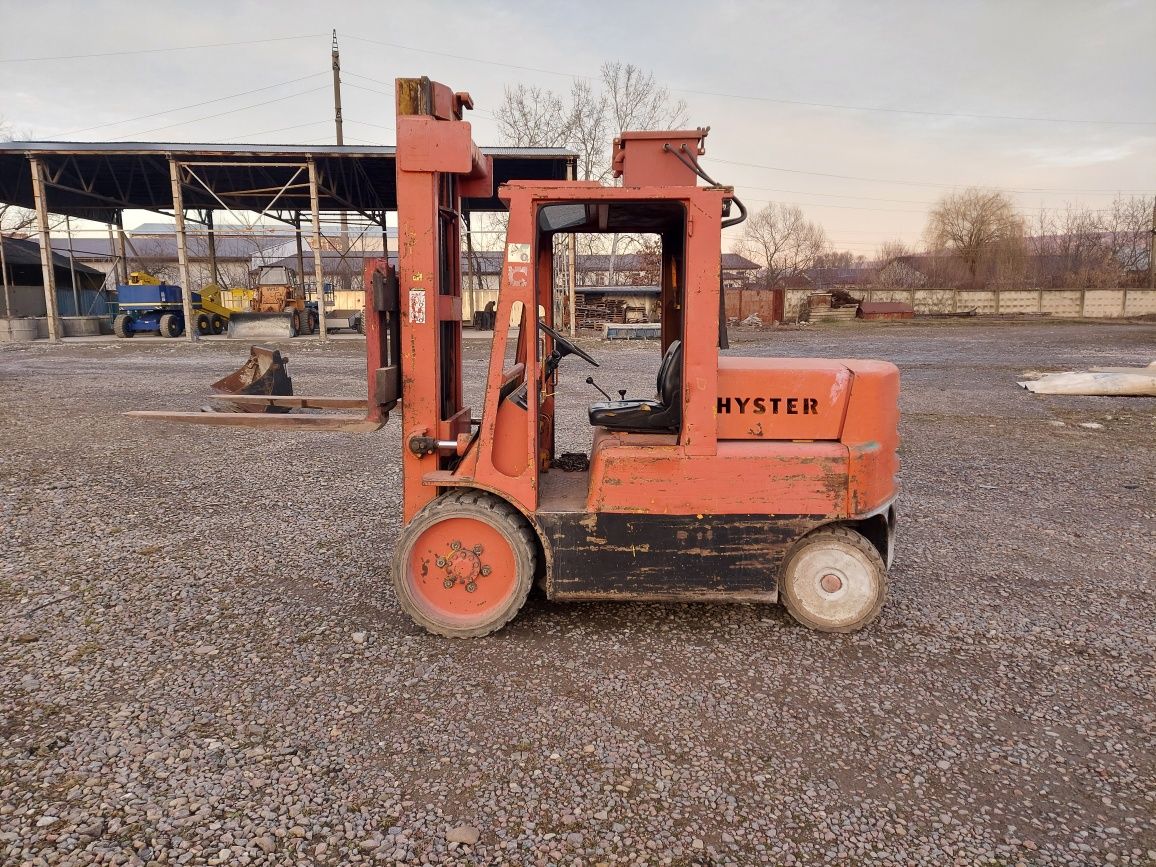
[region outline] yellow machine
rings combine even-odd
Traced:
[[[298,283],[296,273],[293,269],[282,266],[262,266],[258,275],[255,295],[248,311],[234,311],[229,322],[229,337],[250,340],[291,338],[303,333],[312,335],[318,328],[318,315],[315,304],[305,301],[303,292]]]

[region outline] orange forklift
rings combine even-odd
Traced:
[[[469,96],[423,78],[397,81],[398,268],[378,259],[365,265],[368,400],[260,395],[228,398],[275,412],[142,413],[155,419],[279,428],[366,430],[379,428],[400,407],[403,448],[403,530],[393,559],[392,580],[399,604],[420,626],[440,635],[465,638],[493,633],[514,618],[537,581],[550,599],[782,602],[797,621],[818,631],[849,632],[871,623],[883,605],[894,544],[899,376],[893,364],[877,361],[740,357],[719,354],[726,345],[720,262],[722,229],[746,216],[732,189],[713,182],[700,165],[707,130],[622,133],[614,142],[614,170],[622,186],[576,181],[513,181],[498,190],[510,217],[485,397],[480,411],[464,405],[462,390],[460,236],[462,199],[493,194],[492,164],[475,146],[462,112],[473,107]],[[598,361],[554,328],[553,236],[568,232],[649,233],[661,238],[661,345],[654,398],[592,403],[588,465],[555,461],[555,398],[560,364]],[[286,414],[286,408],[347,409],[365,407],[363,414]]]

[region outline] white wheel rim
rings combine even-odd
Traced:
[[[859,552],[852,548],[832,543],[828,545],[815,544],[803,550],[795,557],[788,580],[793,598],[805,614],[824,625],[836,627],[852,624],[867,614],[877,601],[878,583],[872,564]]]

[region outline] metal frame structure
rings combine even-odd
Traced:
[[[150,210],[176,219],[178,261],[186,322],[193,322],[187,223],[198,223],[207,230],[211,274],[216,274],[214,211],[252,211],[293,226],[298,250],[299,272],[303,271],[302,227],[307,215],[312,227],[313,276],[318,303],[320,337],[326,339],[321,221],[328,214],[358,213],[369,225],[380,227],[387,248],[387,214],[397,211],[396,148],[378,146],[215,145],[140,143],[0,142],[0,202],[35,209],[41,249],[49,339],[59,341],[61,329],[49,240],[49,213],[53,213],[106,223],[115,235],[119,258],[124,261],[126,241],[122,215],[127,209]],[[553,148],[491,148],[482,150],[492,159],[497,183],[510,179],[559,180],[573,176],[577,156],[569,150]],[[463,212],[505,210],[493,194],[463,201]],[[185,336],[195,342],[195,329],[188,327]]]

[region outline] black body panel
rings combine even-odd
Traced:
[[[721,601],[776,601],[778,576],[784,553],[803,535],[829,520],[829,516],[795,515],[674,515],[619,513],[546,512],[536,515],[544,530],[547,562],[550,566],[546,589],[550,598],[717,599]]]

